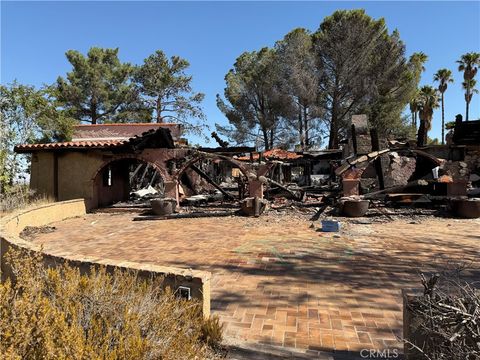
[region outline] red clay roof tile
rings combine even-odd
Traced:
[[[15,147],[15,151],[19,152],[23,152],[33,150],[49,149],[70,148],[105,148],[114,147],[125,144],[128,141],[124,140],[102,140],[100,141],[78,141],[60,142],[54,143],[32,144],[25,144],[19,145]]]
[[[263,153],[263,157],[268,160],[294,160],[302,157],[302,155],[297,154],[294,152],[289,151],[281,149],[272,149],[264,152]],[[244,156],[239,158],[238,159],[238,160],[243,161],[248,161],[250,160],[250,156]],[[258,160],[259,158],[259,153],[253,153],[253,160]]]

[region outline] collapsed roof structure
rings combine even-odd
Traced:
[[[439,196],[467,196],[467,183],[472,188],[477,188],[480,177],[480,121],[457,122],[453,136],[453,143],[443,146],[416,147],[410,143],[381,139],[374,129],[369,129],[366,115],[352,116],[351,129],[343,149],[302,151],[296,152],[279,149],[256,152],[250,147],[191,148],[182,137],[181,125],[166,123],[152,123],[81,125],[75,126],[72,141],[46,144],[27,144],[16,146],[15,152],[32,154],[30,184],[33,190],[58,200],[85,198],[91,209],[129,201],[136,196],[149,200],[159,198],[172,198],[177,205],[184,199],[189,204],[210,199],[228,199],[250,205],[251,214],[255,206],[265,207],[263,202],[247,201],[241,199],[286,196],[298,201],[318,202],[320,198],[358,196],[371,197],[378,194],[421,193]],[[417,181],[423,181],[424,186],[419,186]]]

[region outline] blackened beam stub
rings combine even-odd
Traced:
[[[384,182],[383,167],[382,169],[381,157],[378,156],[374,161],[375,170],[378,178],[379,184],[380,189],[383,190],[385,187]],[[380,149],[380,145],[378,133],[376,129],[370,129],[372,151],[379,151]]]
[[[353,123],[351,126],[351,134],[352,138],[353,150],[354,154],[357,155],[357,144],[356,131],[355,126]]]
[[[215,139],[222,149],[223,147],[224,149],[229,147],[229,143],[221,139],[215,131],[211,133],[211,137]]]

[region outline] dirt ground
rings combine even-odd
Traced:
[[[68,253],[119,260],[126,260],[211,271],[212,275],[211,294],[213,314],[218,314],[225,325],[226,342],[280,346],[310,353],[333,350],[357,353],[362,349],[401,349],[402,323],[402,288],[420,287],[419,272],[436,272],[462,264],[466,266],[464,276],[470,280],[480,281],[480,220],[466,220],[426,217],[413,221],[405,219],[388,222],[372,222],[364,219],[354,223],[340,219],[342,226],[340,233],[325,233],[320,231],[320,222],[307,221],[305,217],[273,214],[255,218],[238,217],[141,221],[131,221],[136,214],[125,213],[121,214],[92,214],[52,224],[56,230],[52,232],[35,234],[32,241],[43,244],[46,251],[64,255]]]

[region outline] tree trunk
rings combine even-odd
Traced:
[[[417,146],[420,147],[424,146],[425,144],[425,122],[422,120],[420,120],[420,123],[417,136]]]
[[[330,149],[338,149],[338,130],[336,121],[333,121],[333,118],[330,127],[329,150]]]
[[[161,115],[162,111],[161,106],[161,98],[159,97],[157,98],[156,107],[156,119],[157,123],[163,123],[163,120]]]
[[[268,132],[266,129],[262,129],[264,144],[265,150],[269,150],[270,149],[269,145]]]
[[[337,109],[336,99],[334,98],[332,102],[332,112],[330,128],[329,145],[329,149],[338,149],[338,128]]]
[[[91,116],[91,123],[96,125],[98,116],[97,111],[97,105],[92,103],[90,108]]]
[[[299,126],[299,137],[301,149],[304,150],[305,145],[304,138],[304,133],[302,116],[302,112],[299,104],[299,112],[298,116]]]
[[[468,90],[471,90],[467,88],[467,99],[465,101],[466,105],[465,114],[465,121],[468,121],[468,106],[470,105],[470,101],[468,101],[470,97],[470,91]]]
[[[442,112],[442,134],[441,132],[442,140],[442,145],[446,144],[445,143],[444,138],[445,140],[444,132],[445,128],[444,113],[444,92],[442,92],[441,100]]]
[[[14,152],[13,155],[12,161],[12,165],[9,172],[11,173],[9,174],[8,175],[8,184],[7,184],[10,188],[11,189],[13,187],[14,183],[14,179],[16,174],[18,174],[18,162],[17,157],[18,153]]]
[[[338,149],[338,145],[339,141],[338,136],[338,103],[337,94],[338,94],[337,90],[339,85],[338,78],[339,77],[335,77],[335,89],[333,93],[332,100],[332,112],[330,130],[329,145],[329,149]]]
[[[272,149],[274,145],[274,131],[273,127],[270,131],[270,149]]]
[[[466,120],[468,123],[469,119],[469,107],[470,91],[470,87],[468,81],[467,83],[467,87],[466,106]]]
[[[304,129],[305,137],[304,143],[306,148],[305,150],[308,150],[309,145],[310,145],[308,129],[308,120],[307,115],[308,117],[307,110],[307,106],[304,105],[303,110]]]

